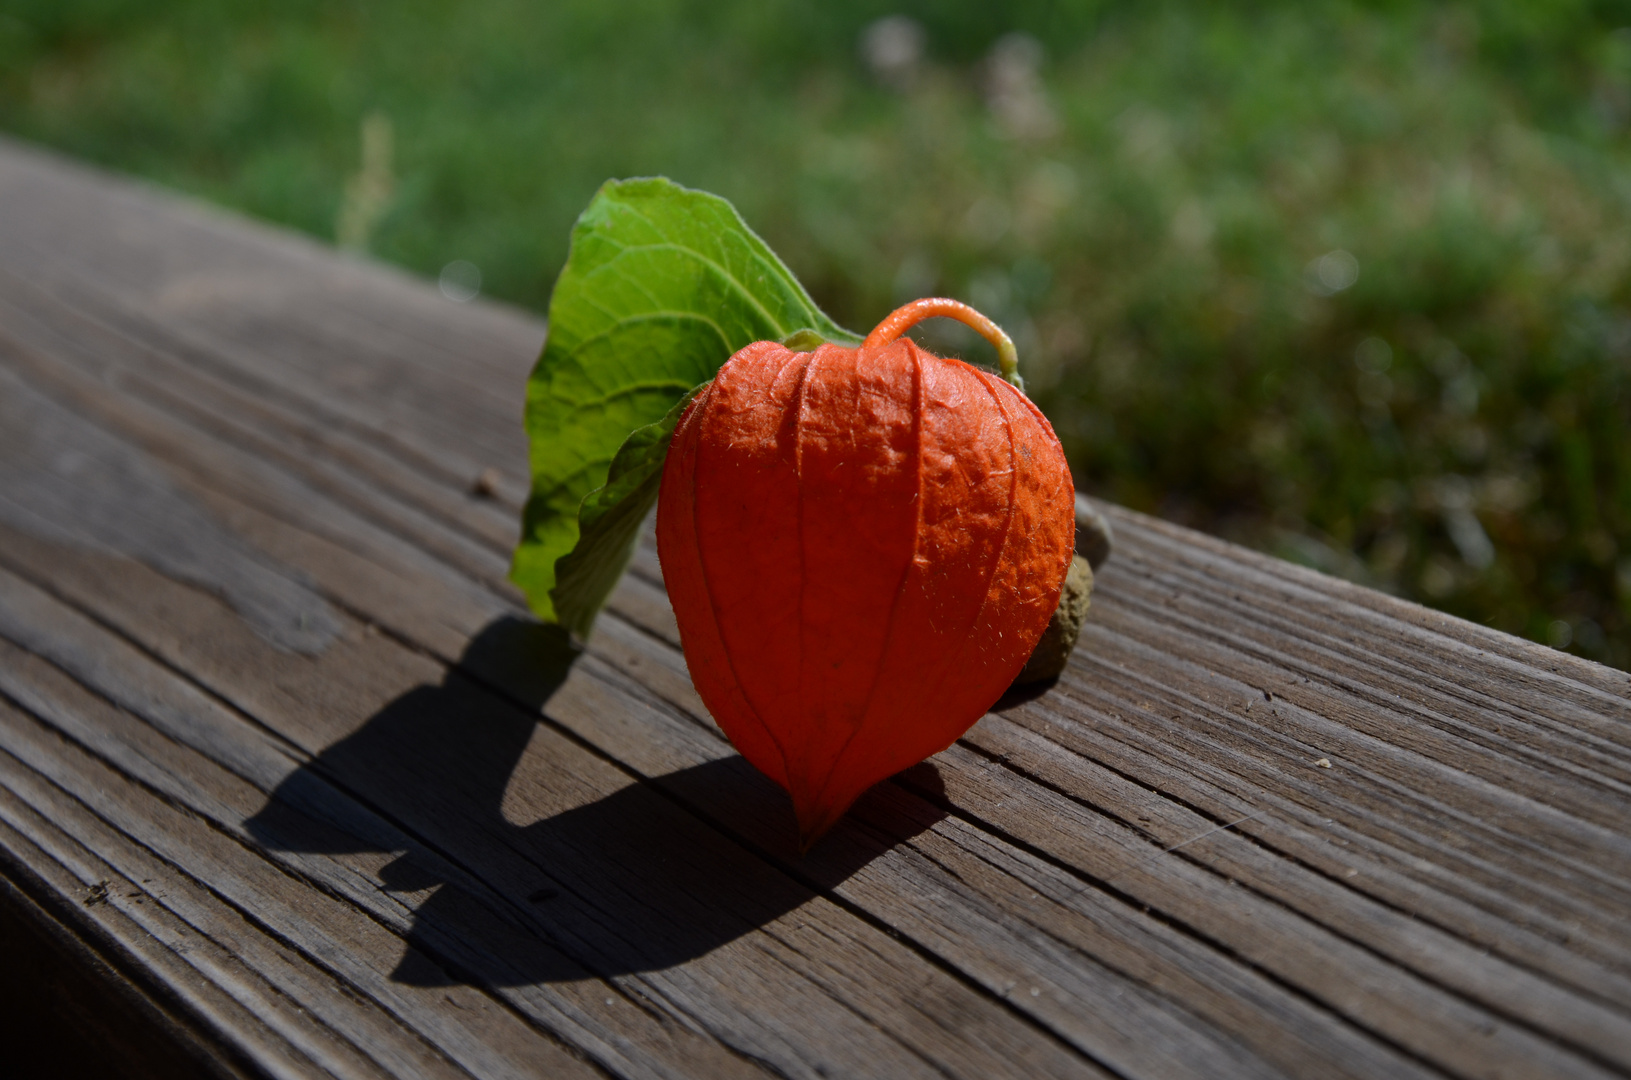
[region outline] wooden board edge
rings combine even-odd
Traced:
[[[0,990],[0,1011],[15,1034],[7,1040],[7,1074],[20,1080],[80,1075],[130,1078],[134,1080],[242,1080],[263,1075],[167,1003],[161,989],[147,985],[96,938],[94,926],[74,916],[72,899],[57,896],[8,851],[0,849]]]

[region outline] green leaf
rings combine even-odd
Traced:
[[[580,638],[586,638],[599,611],[633,555],[642,523],[657,500],[667,450],[684,409],[707,384],[691,389],[659,422],[639,428],[629,435],[610,465],[607,483],[584,498],[579,513],[580,538],[573,550],[556,562],[557,582],[550,594],[558,621]]]
[[[861,339],[833,323],[815,305],[790,272],[723,199],[658,178],[607,182],[574,226],[570,254],[551,298],[547,343],[528,384],[525,421],[530,441],[532,488],[510,574],[544,620],[579,623],[583,610],[597,611],[616,579],[615,573],[595,601],[570,586],[574,615],[556,610],[557,562],[580,546],[580,508],[588,495],[605,486],[614,458],[634,430],[657,423],[694,388],[709,381],[730,355],[756,340],[782,340],[803,329],[836,344],[857,345]],[[573,565],[586,568],[593,561],[586,551]]]

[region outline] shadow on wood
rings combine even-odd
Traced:
[[[802,861],[794,853],[795,826],[787,795],[735,754],[644,781],[537,727],[537,712],[566,677],[577,656],[557,628],[503,618],[479,634],[441,684],[408,691],[279,785],[267,805],[246,824],[257,840],[274,850],[339,855],[409,849],[377,873],[383,890],[396,894],[430,893],[414,910],[408,951],[392,977],[413,984],[525,985],[665,969],[711,953],[781,918],[944,815],[942,811],[887,784],[861,800],[852,816]],[[527,788],[509,814],[565,803],[571,807],[526,825],[506,819],[505,792],[535,735],[560,755],[582,757],[584,762],[553,761],[549,789]],[[911,771],[913,788],[943,791],[937,770],[927,762]],[[375,813],[406,834],[385,839]],[[563,791],[562,766],[583,784]]]

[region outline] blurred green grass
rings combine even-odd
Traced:
[[[837,319],[864,332],[898,301],[934,291],[969,299],[1015,331],[1033,392],[1055,423],[1083,489],[1624,668],[1631,667],[1631,36],[1631,5],[1577,2],[1208,4],[1018,1],[1014,4],[647,0],[629,2],[200,0],[8,0],[0,10],[0,128],[370,252],[433,277],[455,259],[479,266],[483,292],[543,310],[575,216],[604,178],[658,173],[729,196]],[[932,342],[980,360],[979,345],[945,329]]]

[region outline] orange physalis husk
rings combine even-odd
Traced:
[[[1047,419],[1015,385],[963,362],[935,356],[900,334],[921,318],[947,314],[997,336],[1006,371],[1013,371],[1013,345],[987,319],[956,301],[924,299],[890,316],[856,349],[827,344],[807,353],[760,341],[737,352],[682,416],[665,463],[657,517],[658,550],[690,674],[713,717],[741,754],[791,794],[804,850],[871,785],[948,747],[998,699],[1023,667],[1054,612],[1073,553],[1073,483],[1062,449]]]

